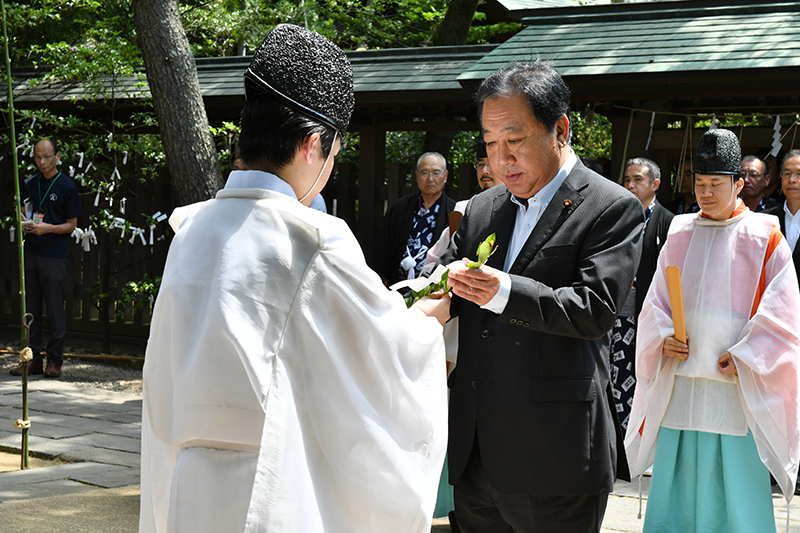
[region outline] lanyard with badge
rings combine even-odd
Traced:
[[[39,208],[35,214],[35,223],[42,222],[45,216],[45,211],[43,207],[44,201],[48,200],[48,196],[50,191],[57,180],[61,175],[61,171],[59,171],[57,175],[53,178],[48,187],[43,197],[41,193],[41,179],[37,180],[37,188],[39,195]],[[43,174],[41,178],[44,178]]]

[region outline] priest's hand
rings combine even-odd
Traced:
[[[718,368],[722,375],[726,375],[730,374],[734,375],[738,375],[738,371],[734,362],[732,354],[730,352],[726,352],[718,359],[717,364]]]
[[[436,318],[442,326],[450,319],[450,307],[451,297],[450,293],[443,295],[441,291],[422,298],[411,306],[420,310],[430,317]]]
[[[664,340],[662,347],[663,354],[668,357],[676,357],[682,360],[687,359],[689,354],[688,343],[688,336],[687,339],[687,343],[681,342],[672,336]]]
[[[479,306],[485,305],[493,299],[500,287],[500,271],[484,264],[479,269],[471,269],[466,266],[471,260],[464,258],[461,263],[454,263],[449,266],[450,270],[448,283],[456,295]]]

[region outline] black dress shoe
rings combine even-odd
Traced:
[[[45,378],[57,378],[61,376],[61,369],[62,363],[52,361],[48,359],[46,367],[43,374]]]
[[[27,363],[27,374],[32,375],[43,374],[43,365],[41,361],[36,361],[32,360]],[[21,366],[16,366],[10,370],[10,374],[14,376],[22,376],[22,371]]]

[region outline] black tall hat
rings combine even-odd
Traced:
[[[739,141],[736,135],[729,130],[719,128],[705,132],[699,140],[694,159],[693,170],[695,174],[710,175],[722,174],[738,177],[741,173],[741,150]]]
[[[339,47],[318,33],[290,24],[280,24],[270,31],[257,50],[245,74],[245,95],[248,100],[261,94],[271,94],[297,111],[322,122],[344,133],[349,123],[354,105],[353,71],[348,59]]]

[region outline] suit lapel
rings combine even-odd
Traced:
[[[505,260],[514,228],[517,210],[517,205],[510,200],[511,194],[506,190],[506,193],[495,197],[493,201],[491,221],[489,227],[491,229],[478,243],[485,239],[493,231],[496,236],[496,240],[497,252],[492,255],[487,262],[487,265],[500,270],[504,269]]]
[[[795,248],[792,252],[792,258],[795,269],[800,278],[800,241],[795,246]],[[780,210],[776,210],[774,214],[779,220],[780,227],[781,231],[785,238],[786,234],[785,217],[785,211],[781,208]]]
[[[521,273],[543,246],[555,233],[569,216],[574,212],[584,199],[580,191],[589,183],[580,175],[581,165],[577,164],[556,192],[548,206],[543,213],[509,271],[510,274],[517,274]]]

